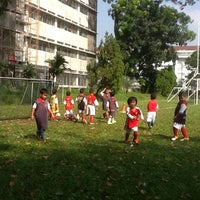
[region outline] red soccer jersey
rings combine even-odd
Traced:
[[[137,107],[134,108],[129,110],[130,111],[126,114],[129,114],[134,117],[133,118],[132,120],[129,116],[128,121],[128,126],[131,130],[133,127],[137,127],[139,123],[139,118],[141,114],[141,110]]]
[[[148,102],[147,111],[150,112],[156,112],[158,108],[158,104],[156,100],[151,100]]]
[[[94,105],[95,99],[96,101],[96,96],[92,93],[93,94],[89,94],[87,97],[87,105]]]
[[[64,101],[66,104],[65,105],[65,109],[68,110],[72,110],[73,109],[72,98],[71,96],[66,96],[64,100]]]

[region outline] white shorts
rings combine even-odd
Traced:
[[[87,115],[91,115],[95,116],[95,106],[93,105],[87,105],[86,114]]]
[[[85,110],[78,110],[78,113],[81,114],[85,112]]]
[[[68,115],[73,114],[73,110],[66,110],[65,115]]]
[[[156,112],[148,112],[147,115],[147,122],[153,122],[154,124],[156,117]]]
[[[136,132],[134,131],[138,131],[138,127],[136,127],[138,126],[134,127],[130,129],[131,128],[127,129],[126,133],[127,132],[130,133],[131,131]]]
[[[185,127],[185,124],[181,124],[174,122],[173,125],[173,127],[179,130],[184,127]]]

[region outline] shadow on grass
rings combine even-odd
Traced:
[[[0,151],[7,151],[12,149],[12,145],[6,144],[0,144]]]

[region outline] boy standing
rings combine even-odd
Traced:
[[[156,100],[156,94],[151,94],[150,98],[151,98],[148,103],[147,108],[147,123],[149,128],[151,129],[153,126],[155,122],[156,117],[156,113],[159,107],[158,102]]]
[[[186,119],[187,103],[186,98],[186,94],[182,91],[180,91],[178,97],[179,95],[179,101],[175,109],[173,123],[173,131],[174,137],[171,138],[172,141],[174,141],[178,139],[178,130],[181,130],[183,137],[180,141],[188,141],[189,139],[188,133],[185,126]]]
[[[73,112],[74,102],[73,97],[72,99],[71,93],[72,92],[68,91],[66,92],[66,96],[63,102],[63,103],[65,107],[65,112],[64,117],[69,120],[76,120],[76,119]]]
[[[94,96],[94,92],[93,88],[90,88],[89,93],[91,93],[87,96],[86,101],[86,115],[84,117],[83,122],[86,123],[87,123],[87,117],[90,116],[90,125],[94,124],[95,108],[95,107],[99,105],[98,101],[95,95]]]
[[[54,120],[56,120],[60,117],[59,108],[58,102],[57,89],[54,88],[52,91],[52,95],[50,99],[50,104],[53,115],[54,113],[55,118],[50,117]]]
[[[109,118],[109,110],[107,106],[107,104],[110,98],[110,92],[109,88],[104,88],[100,93],[102,97],[102,108],[104,112],[103,115],[104,118],[107,119]]]
[[[115,119],[114,118],[115,112],[117,108],[119,108],[118,102],[116,98],[113,96],[115,96],[115,92],[113,91],[111,91],[110,94],[110,98],[108,102],[107,103],[107,107],[109,111],[109,116],[107,124],[111,124],[116,123]]]
[[[138,107],[137,106],[137,98],[135,97],[129,97],[127,101],[128,105],[126,113],[127,113],[127,116],[124,128],[126,130],[125,137],[125,143],[128,144],[129,142],[129,136],[131,131],[133,131],[134,136],[133,141],[135,144],[139,144],[138,132],[139,118],[140,116],[143,121],[144,119],[141,109]]]
[[[84,93],[84,88],[81,88],[79,92],[80,92],[78,96],[77,96],[75,100],[78,104],[78,113],[77,118],[79,118],[82,122],[83,118],[83,117],[85,109],[86,105],[85,107],[86,103],[86,99]]]
[[[55,116],[54,115],[51,110],[49,102],[47,100],[47,96],[48,92],[47,89],[44,88],[40,90],[40,96],[34,103],[32,107],[31,118],[32,119],[36,118],[35,119],[37,126],[36,138],[45,141],[45,132],[48,126],[48,113],[52,114],[51,115],[51,116]]]

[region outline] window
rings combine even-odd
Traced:
[[[80,12],[86,15],[88,14],[88,8],[84,6],[81,5],[80,8]]]

